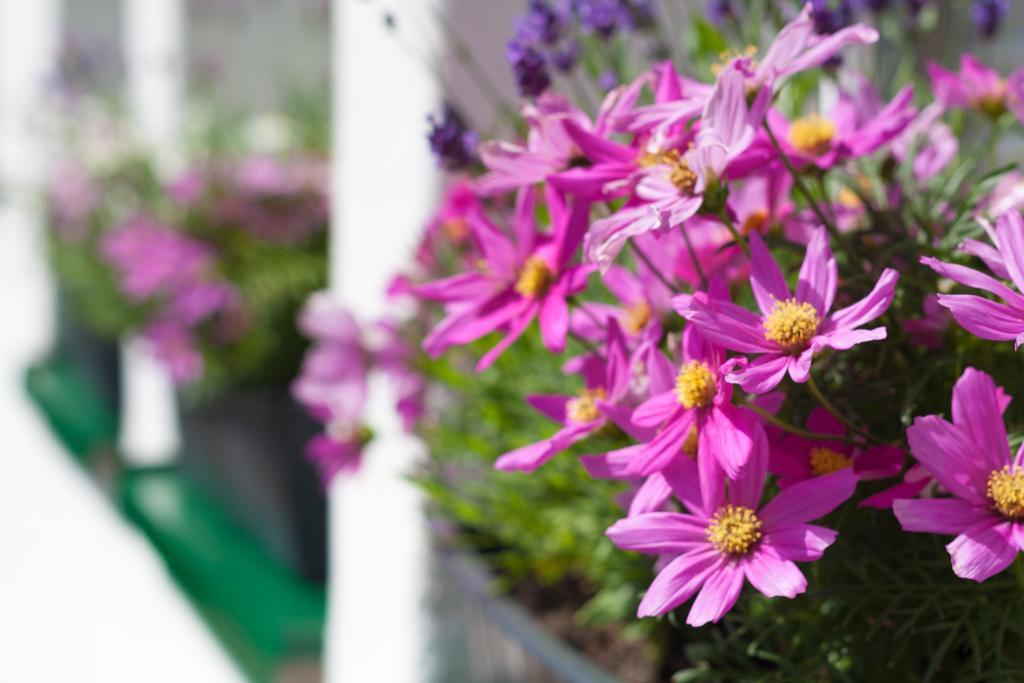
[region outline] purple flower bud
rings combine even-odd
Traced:
[[[618,83],[618,77],[614,71],[609,70],[601,74],[598,79],[598,84],[601,89],[605,91],[611,91]]]
[[[970,17],[984,38],[992,38],[998,30],[1010,7],[1009,0],[974,0],[970,9]]]
[[[574,0],[573,8],[580,24],[584,29],[597,34],[605,38],[609,38],[618,30],[620,21],[624,20],[622,3],[618,0]]]
[[[732,4],[732,0],[708,0],[706,12],[710,21],[716,25],[721,25],[728,19],[735,18],[735,12]]]
[[[538,51],[532,47],[512,40],[507,46],[506,58],[512,68],[519,92],[523,97],[535,97],[547,89],[551,82],[544,56]]]
[[[473,164],[475,157],[475,150],[478,143],[478,136],[467,127],[463,119],[451,105],[447,103],[443,105],[439,118],[432,115],[428,118],[431,129],[428,135],[429,144],[439,166],[451,171],[463,169]]]

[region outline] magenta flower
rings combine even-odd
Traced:
[[[610,96],[596,122],[592,123],[586,114],[572,106],[564,97],[545,91],[537,100],[524,106],[523,117],[530,128],[524,145],[499,140],[483,142],[478,149],[481,160],[489,171],[475,183],[478,190],[483,195],[496,195],[550,180],[557,185],[561,173],[569,172],[564,178],[566,189],[570,188],[583,194],[599,194],[605,180],[589,178],[584,183],[572,170],[575,165],[587,166],[595,162],[614,162],[626,160],[634,156],[629,148],[604,138],[609,126],[608,116],[615,93]]]
[[[1024,123],[1024,68],[1018,69],[1005,81],[997,71],[987,66],[970,54],[962,54],[959,73],[951,72],[934,63],[929,63],[927,67],[935,98],[948,108],[973,109],[996,118],[1009,108]]]
[[[776,438],[772,439],[769,471],[779,477],[778,484],[783,489],[797,483],[829,474],[844,468],[852,468],[859,480],[870,480],[894,477],[900,473],[905,457],[903,450],[893,446],[882,445],[864,449],[842,441],[813,440],[781,432]],[[807,429],[814,432],[841,437],[845,435],[845,426],[820,406],[812,411],[807,421]]]
[[[882,315],[892,302],[899,273],[892,269],[885,269],[871,292],[862,300],[830,314],[837,289],[837,272],[824,227],[819,227],[810,240],[799,275],[795,295],[791,293],[782,273],[757,232],[749,235],[752,255],[751,287],[761,312],[760,316],[727,301],[712,299],[702,292],[680,301],[676,309],[697,327],[705,338],[730,350],[760,355],[753,363],[739,358],[727,378],[752,393],[764,393],[776,387],[787,373],[795,382],[802,383],[808,380],[814,354],[825,348],[845,350],[864,342],[885,339],[885,327],[863,330],[858,328]]]
[[[814,113],[789,122],[775,110],[768,111],[768,122],[772,131],[779,139],[784,152],[799,165],[805,163],[826,169],[848,159],[869,155],[896,138],[904,131],[917,114],[912,105],[913,87],[909,85],[900,90],[890,103],[876,110],[871,106],[865,110],[864,103],[874,101],[872,88],[868,84],[869,93],[842,93],[835,107],[825,115]]]
[[[631,366],[624,337],[617,323],[612,318],[608,323],[606,350],[607,359],[589,355],[582,369],[585,382],[585,388],[576,396],[558,395],[529,395],[526,399],[535,409],[564,426],[552,436],[502,455],[495,463],[495,468],[504,471],[532,472],[555,456],[603,427],[611,420],[636,436],[648,436],[643,430],[635,430],[629,423],[629,410],[619,405],[628,394],[631,376]]]
[[[916,418],[907,435],[912,454],[951,496],[931,499],[901,499],[893,502],[893,510],[905,531],[957,535],[946,547],[952,559],[953,572],[958,576],[980,582],[1006,569],[1024,545],[1024,446],[1012,457],[1002,417],[999,392],[990,375],[968,367],[954,387],[952,405],[953,423],[948,422],[936,414]]]
[[[104,237],[101,246],[102,255],[118,272],[121,290],[131,299],[141,301],[157,295],[168,295],[208,276],[213,266],[213,254],[206,245],[159,223],[148,216],[138,216],[126,222]]]
[[[524,332],[534,318],[539,317],[542,340],[549,351],[562,352],[570,326],[567,298],[583,290],[592,267],[584,265],[569,265],[588,225],[589,204],[577,200],[570,211],[561,195],[548,186],[545,191],[554,234],[542,233],[535,219],[533,192],[530,188],[522,191],[517,202],[515,221],[516,242],[510,239],[481,212],[471,213],[470,228],[483,256],[484,268],[419,286],[414,291],[420,297],[445,302],[447,315],[426,337],[422,347],[435,358],[451,346],[469,343],[497,330],[505,331],[505,338],[479,360],[477,371],[485,370]]]
[[[717,185],[729,165],[746,150],[754,139],[765,103],[762,97],[748,108],[743,73],[729,67],[721,73],[704,110],[694,148],[686,150],[675,147],[649,150],[641,156],[633,198],[615,214],[594,222],[586,236],[584,248],[588,260],[597,264],[602,271],[606,271],[628,239],[656,231],[666,231],[676,228],[699,211],[704,203],[704,191]]]
[[[634,411],[632,420],[638,427],[657,428],[657,435],[639,451],[628,465],[630,474],[646,476],[661,471],[675,461],[688,457],[688,452],[701,459],[716,454],[720,459],[719,464],[730,477],[736,477],[746,465],[753,447],[754,433],[761,429],[755,414],[731,404],[732,390],[721,371],[725,358],[724,351],[718,346],[705,340],[695,327],[689,325],[683,333],[681,361],[677,366],[663,356],[648,368],[651,378],[651,397]]]
[[[808,523],[832,511],[852,495],[858,480],[849,468],[793,485],[761,507],[769,451],[763,430],[757,431],[749,464],[737,479],[727,482],[713,472],[716,458],[708,459],[709,469],[702,466],[700,501],[686,502],[694,497],[692,490],[680,491],[687,512],[650,512],[619,520],[606,533],[619,548],[671,557],[654,579],[639,607],[638,616],[657,616],[671,611],[699,591],[686,620],[693,627],[717,621],[735,605],[745,579],[766,596],[794,597],[806,590],[806,579],[794,563],[818,560],[835,539],[836,531]]]
[[[1016,350],[1024,343],[1024,296],[1019,292],[1024,292],[1024,219],[1017,211],[1002,215],[997,221],[993,233],[996,249],[992,250],[982,243],[973,242],[965,248],[982,257],[993,272],[1001,278],[1011,280],[1016,290],[996,279],[971,268],[939,261],[931,257],[923,257],[920,261],[942,275],[969,287],[978,288],[998,296],[1004,303],[995,302],[976,295],[939,294],[939,303],[948,309],[959,324],[973,334],[984,339],[999,341],[1014,341]]]
[[[344,309],[327,292],[319,292],[310,296],[298,318],[298,328],[314,343],[307,352],[299,375],[292,384],[291,390],[295,400],[324,417],[322,421],[343,423],[350,425],[361,421],[367,398],[367,385],[370,359],[360,328],[351,313]]]
[[[661,339],[661,318],[671,310],[670,303],[672,293],[641,263],[634,272],[624,267],[613,265],[601,281],[618,301],[618,305],[595,302],[584,302],[571,313],[571,330],[578,336],[594,342],[606,335],[606,321],[610,318],[616,320],[628,338],[632,339],[649,334],[654,337]]]
[[[939,120],[945,109],[940,103],[934,102],[923,110],[892,143],[893,154],[902,163],[912,158],[912,166],[915,178],[920,182],[926,182],[946,168],[959,151],[959,141],[948,125]]]

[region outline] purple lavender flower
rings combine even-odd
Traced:
[[[566,16],[564,12],[557,9],[547,0],[531,0],[528,13],[519,20],[516,31],[516,41],[528,45],[542,44],[547,45],[554,45],[561,37],[566,27]]]
[[[525,45],[513,40],[507,45],[506,57],[513,71],[519,92],[522,96],[531,98],[539,95],[547,89],[551,82],[545,57],[533,47]]]
[[[974,0],[970,9],[970,17],[984,38],[992,38],[998,30],[1010,7],[1010,0]]]
[[[600,88],[605,91],[611,91],[618,83],[618,78],[616,73],[612,70],[608,70],[601,74],[598,79],[598,83]]]
[[[706,13],[710,21],[716,25],[722,25],[726,20],[735,18],[736,16],[733,6],[732,0],[708,0],[707,4]]]
[[[432,115],[428,118],[431,128],[427,138],[438,165],[449,171],[455,171],[467,168],[473,164],[476,157],[475,152],[479,139],[475,132],[469,129],[460,115],[451,104],[445,103],[438,117]]]
[[[584,29],[597,34],[605,38],[609,38],[618,30],[620,23],[624,20],[623,3],[619,0],[574,0],[573,9],[580,24]]]
[[[842,0],[833,4],[828,0],[810,0],[811,8],[811,14],[815,27],[815,32],[822,35],[832,34],[844,27],[852,23],[853,13],[849,0]]]

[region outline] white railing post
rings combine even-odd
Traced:
[[[135,134],[156,156],[159,168],[166,170],[181,162],[180,131],[184,81],[184,8],[182,0],[124,0],[123,9],[122,40],[127,76],[127,100]],[[169,377],[138,340],[132,340],[123,347],[123,412],[119,449],[132,461],[138,463],[161,461],[177,451],[179,443],[173,385]]]
[[[385,290],[389,278],[407,261],[434,198],[436,177],[425,140],[426,116],[436,105],[437,89],[428,68],[404,51],[385,27],[382,4],[357,0],[333,0],[333,148],[331,281],[334,293],[363,321],[377,319],[386,311]],[[368,418],[377,435],[367,450],[361,471],[352,476],[339,476],[330,493],[331,574],[327,653],[327,680],[332,682],[417,683],[426,680],[428,542],[419,491],[403,477],[411,472],[422,446],[401,432],[390,389],[380,376],[373,378]],[[417,22],[432,21],[431,3],[423,0],[397,0],[387,4],[399,23],[414,16]]]

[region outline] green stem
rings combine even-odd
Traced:
[[[730,232],[734,239],[741,248],[748,259],[751,255],[750,247],[747,241],[737,229],[728,214],[728,210],[723,207],[716,215],[720,218]]]
[[[680,227],[690,258],[700,281],[702,289],[708,291],[708,280],[693,246],[684,222]]]

